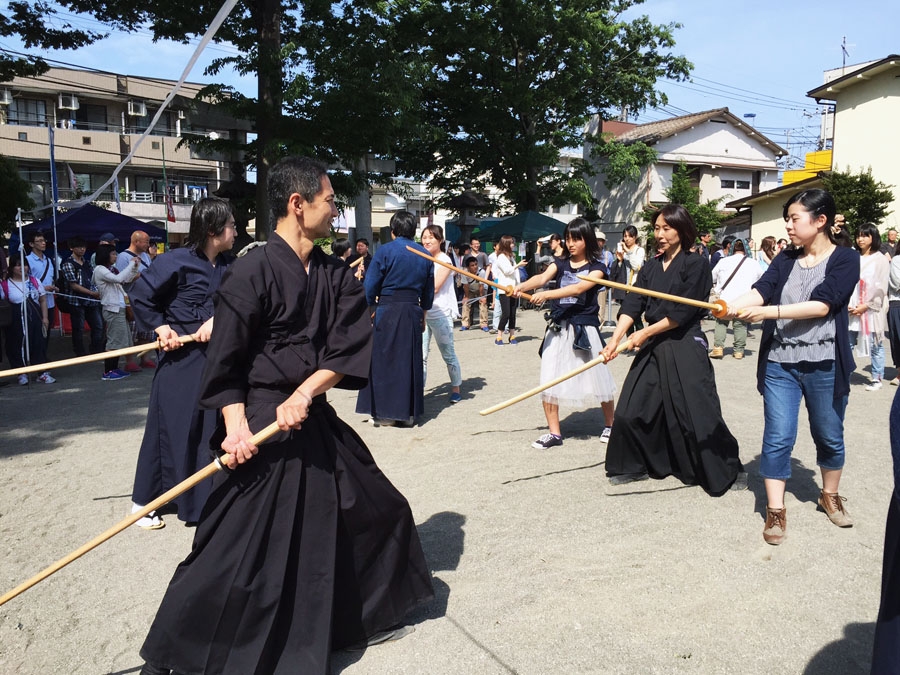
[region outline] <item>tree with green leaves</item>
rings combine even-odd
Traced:
[[[719,210],[720,199],[700,202],[700,189],[691,185],[691,171],[683,161],[673,168],[671,186],[665,190],[666,202],[684,206],[694,220],[698,232],[712,232],[720,227],[725,217]],[[650,220],[656,209],[648,206],[644,211],[643,215],[647,222],[645,233],[649,240],[653,240],[653,232]]]
[[[304,154],[317,157],[348,171],[335,173],[335,189],[352,196],[368,181],[385,178],[366,171],[366,157],[393,157],[400,153],[405,137],[415,138],[425,126],[417,119],[419,90],[410,79],[425,68],[417,51],[397,52],[397,25],[389,14],[392,5],[372,0],[331,4],[310,0],[298,3],[281,0],[240,0],[214,38],[214,42],[233,44],[239,53],[216,58],[204,73],[213,78],[229,68],[257,77],[257,97],[247,97],[220,83],[208,86],[200,93],[235,117],[255,121],[256,139],[237,148],[233,139],[184,139],[203,150],[228,152],[239,148],[246,164],[256,169],[256,226],[258,238],[266,238],[270,226],[266,191],[269,166],[286,154]],[[174,0],[149,0],[140,4],[124,0],[58,0],[57,5],[100,21],[114,31],[150,30],[155,38],[186,42],[203,34],[222,4],[217,0],[188,4]],[[30,47],[66,49],[83,46],[103,38],[104,34],[70,29],[63,34],[50,24],[57,11],[46,2],[11,2],[12,14],[0,21],[0,35],[18,35]],[[42,73],[49,67],[40,59],[13,59],[7,54],[7,62],[0,61],[0,76],[31,75]]]
[[[871,167],[854,175],[848,167],[845,172],[833,171],[823,177],[824,187],[834,198],[838,213],[842,213],[851,232],[855,235],[860,225],[867,223],[880,225],[891,212],[887,209],[894,199],[893,187],[875,179]]]
[[[633,111],[666,102],[665,95],[656,88],[658,78],[684,79],[691,66],[686,59],[672,54],[676,24],[656,25],[645,16],[627,20],[621,15],[640,0],[573,0],[564,4],[547,0],[513,0],[497,3],[476,3],[469,0],[406,0],[397,4],[399,21],[409,27],[406,34],[422,43],[417,47],[432,66],[424,86],[423,100],[434,141],[425,147],[427,157],[436,160],[431,188],[457,194],[468,179],[480,190],[492,185],[500,190],[505,202],[517,210],[535,210],[570,203],[591,204],[591,193],[584,177],[591,171],[586,162],[576,160],[572,173],[558,169],[562,149],[582,146],[585,125],[592,116],[624,105]]]
[[[34,203],[30,193],[30,184],[19,175],[17,164],[14,160],[0,155],[0,238],[5,239],[15,226],[16,222],[17,208],[27,210],[33,208]]]

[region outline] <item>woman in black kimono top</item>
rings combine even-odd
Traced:
[[[132,497],[134,512],[199,470],[209,463],[209,440],[217,423],[217,411],[199,409],[200,388],[206,357],[206,348],[213,329],[213,297],[219,286],[231,257],[223,254],[232,248],[235,235],[234,218],[227,200],[213,197],[200,200],[193,206],[188,245],[163,254],[137,279],[129,294],[139,328],[144,331],[154,331],[165,352],[154,375],[144,435],[138,459]],[[178,519],[190,523],[198,520],[210,488],[207,480],[175,499]],[[136,523],[146,529],[160,529],[165,523],[154,512]],[[174,338],[193,334],[195,341],[184,346]]]
[[[699,323],[705,310],[629,292],[624,300],[617,326],[604,351],[607,359],[615,358],[615,350],[629,328],[643,313],[647,325],[630,336],[637,353],[624,383],[617,407],[606,459],[607,474],[612,484],[674,475],[687,484],[699,484],[710,494],[720,495],[731,487],[746,487],[746,476],[738,456],[738,444],[722,418],[713,369],[707,354],[708,346]],[[690,216],[683,207],[670,204],[657,211],[652,220],[661,254],[647,262],[639,273],[635,286],[706,301],[712,285],[709,265],[701,255],[687,249],[696,240],[696,229]]]
[[[232,263],[215,299],[215,328],[207,352],[201,406],[222,408],[227,427],[213,436],[212,447],[227,446],[231,460],[246,462],[216,475],[195,536],[192,552],[177,568],[140,654],[150,665],[177,673],[243,674],[328,674],[330,651],[358,643],[396,625],[413,606],[433,596],[430,578],[408,503],[379,470],[364,443],[328,404],[324,391],[332,385],[358,390],[368,378],[372,333],[363,288],[350,268],[313,246],[313,239],[328,234],[333,204],[314,225],[297,220],[297,213],[315,212],[324,195],[334,197],[325,170],[309,159],[285,158],[274,167],[269,178],[270,202],[279,225],[266,244]],[[284,430],[254,451],[245,440],[277,419]],[[301,195],[305,183],[291,179],[320,170],[322,190],[310,196]],[[279,212],[278,204],[292,204],[289,216]]]

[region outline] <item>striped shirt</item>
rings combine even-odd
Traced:
[[[769,361],[784,363],[816,362],[833,361],[835,357],[835,322],[832,314],[823,317],[806,319],[776,319],[772,348],[768,356]],[[781,294],[781,304],[785,305],[809,301],[814,289],[825,280],[827,259],[810,268],[801,267],[799,260],[795,261]]]

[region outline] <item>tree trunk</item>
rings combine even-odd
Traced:
[[[270,208],[267,192],[268,177],[274,141],[277,137],[282,111],[283,68],[280,56],[282,7],[280,0],[257,0],[254,4],[259,38],[258,74],[258,85],[257,144],[258,148],[256,198],[256,240],[267,240],[270,232],[276,223],[271,222]]]

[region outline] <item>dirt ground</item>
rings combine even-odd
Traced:
[[[522,312],[520,345],[495,347],[490,336],[477,330],[454,333],[464,376],[462,403],[448,404],[449,380],[436,348],[432,352],[423,424],[411,429],[375,428],[354,412],[355,395],[339,391],[329,396],[338,411],[366,440],[381,468],[411,502],[438,596],[410,617],[417,631],[399,642],[334,657],[333,672],[349,675],[385,674],[702,673],[867,673],[879,594],[885,517],[891,489],[888,413],[896,388],[866,393],[862,358],[854,378],[846,422],[847,462],[842,491],[856,526],[841,531],[816,509],[818,474],[804,411],[788,489],[788,540],[778,548],[762,542],[764,491],[758,473],[763,403],[755,388],[757,327],[743,362],[727,356],[714,364],[725,419],[740,442],[742,459],[750,472],[750,490],[713,498],[674,479],[610,487],[605,478],[601,411],[562,411],[565,445],[550,451],[532,449],[531,442],[544,431],[544,418],[537,398],[483,418],[478,411],[538,384],[541,314]],[[8,590],[127,515],[137,451],[142,437],[151,375],[145,372],[121,382],[101,382],[99,364],[58,370],[56,384],[0,387],[0,592]],[[193,531],[169,515],[167,528],[153,532],[131,528],[0,609],[0,674],[137,673],[140,667],[139,648],[175,566],[189,552]],[[632,360],[622,356],[610,366],[619,387]],[[67,357],[70,345],[56,339],[52,355]]]

